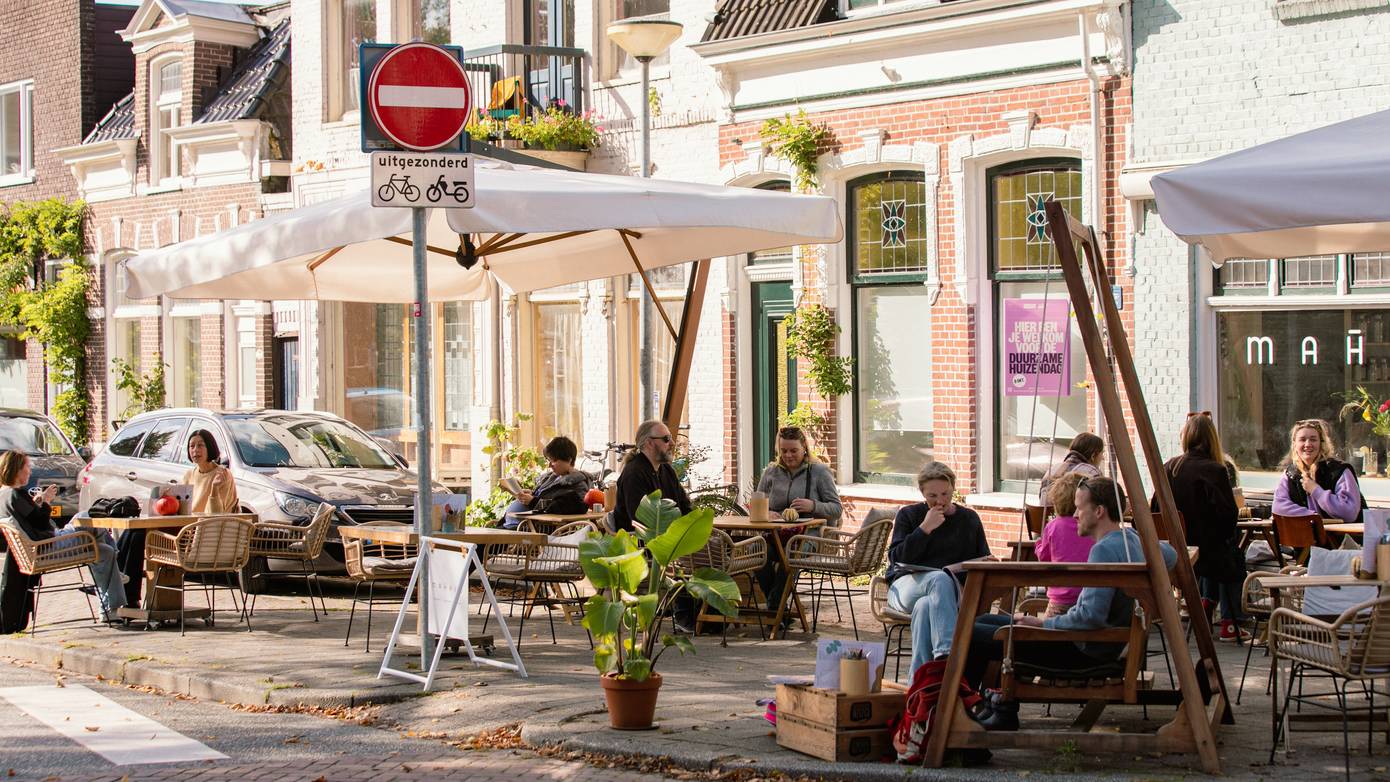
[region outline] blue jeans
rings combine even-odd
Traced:
[[[505,508],[502,523],[502,527],[509,530],[516,529],[520,523],[520,519],[514,516],[513,514],[529,510],[528,506],[518,499],[513,501]]]
[[[892,582],[888,595],[888,606],[895,611],[910,615],[913,653],[909,681],[920,666],[937,657],[949,654],[958,613],[960,596],[959,585],[955,578],[944,570],[924,573],[912,573],[901,575]]]
[[[90,530],[95,537],[98,551],[98,561],[89,566],[103,614],[109,617],[114,617],[116,610],[126,605],[126,595],[120,570],[116,562],[116,548],[110,532],[105,530]],[[60,539],[82,530],[67,527],[57,531],[55,538]],[[69,546],[58,546],[59,550]]]

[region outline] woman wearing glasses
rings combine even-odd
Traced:
[[[802,518],[824,519],[831,526],[836,526],[842,514],[842,507],[831,470],[811,454],[807,437],[799,427],[784,427],[777,433],[778,458],[767,466],[758,483],[757,490],[767,496],[769,510],[776,515],[791,507]],[[758,575],[759,583],[769,602],[769,610],[779,604],[781,588],[785,580],[781,573],[780,562],[771,557]],[[787,538],[801,530],[797,528],[783,531]]]
[[[1245,574],[1245,562],[1237,544],[1237,525],[1238,509],[1216,427],[1209,412],[1190,414],[1180,432],[1182,454],[1168,461],[1165,466],[1177,507],[1185,520],[1188,543],[1198,546],[1199,555],[1194,564],[1194,571],[1200,580],[1203,605],[1209,615],[1213,605],[1219,601],[1222,616],[1219,639],[1223,641],[1238,641],[1249,637],[1238,624],[1245,618],[1240,612],[1239,597]],[[1151,506],[1156,512],[1158,508],[1156,497]]]
[[[1275,489],[1273,512],[1280,515],[1303,515],[1313,513],[1347,522],[1360,522],[1366,505],[1351,465],[1333,458],[1335,448],[1328,423],[1320,419],[1307,419],[1296,423],[1290,431],[1291,449],[1284,462],[1284,474]]]

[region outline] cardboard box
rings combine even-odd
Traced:
[[[779,685],[777,689],[777,741],[780,746],[833,762],[875,762],[892,752],[891,733],[887,724],[904,709],[905,692],[889,691],[851,697],[837,691],[792,685]]]

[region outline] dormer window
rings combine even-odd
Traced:
[[[181,173],[179,153],[167,131],[182,125],[182,63],[180,59],[165,59],[152,64],[150,82],[151,130],[149,144],[151,185],[175,185]]]

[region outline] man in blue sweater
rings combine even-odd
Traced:
[[[1024,614],[990,614],[978,617],[972,633],[967,678],[978,685],[989,662],[1004,658],[1004,642],[994,640],[995,632],[1001,627],[1013,624],[1077,631],[1129,626],[1136,602],[1113,587],[1088,587],[1083,589],[1077,603],[1064,614],[1046,619]],[[1144,562],[1144,556],[1139,537],[1134,529],[1120,527],[1125,498],[1123,489],[1110,478],[1085,478],[1078,486],[1075,493],[1078,534],[1091,537],[1095,541],[1088,558],[1089,563]],[[1013,656],[1014,661],[1054,670],[1085,671],[1113,666],[1123,652],[1124,643],[1015,642]],[[1166,565],[1170,569],[1176,561],[1176,552],[1165,542],[1159,542]]]

